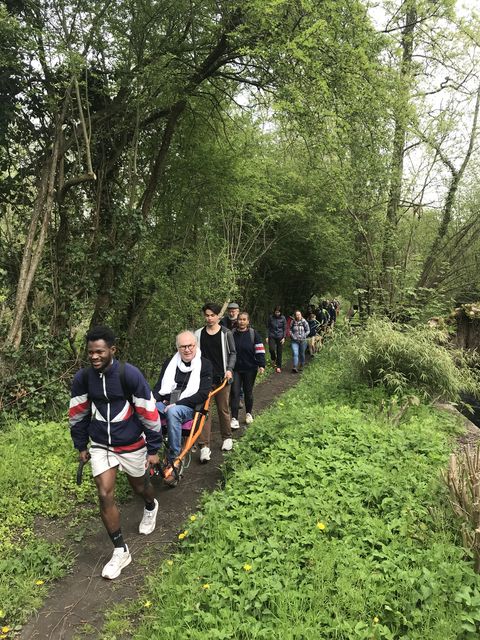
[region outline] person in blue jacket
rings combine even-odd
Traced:
[[[232,410],[231,429],[238,429],[240,425],[238,419],[241,389],[243,388],[246,414],[246,425],[253,423],[253,389],[257,373],[264,373],[265,367],[265,348],[260,334],[250,327],[249,314],[243,311],[238,315],[237,326],[233,332],[237,356],[234,371],[234,376],[232,388],[231,412]]]
[[[139,526],[139,533],[147,535],[155,529],[158,506],[147,472],[150,465],[159,464],[158,451],[162,445],[162,436],[159,416],[151,390],[142,373],[133,365],[126,363],[122,365],[114,357],[116,352],[115,335],[109,327],[100,326],[92,329],[86,334],[87,350],[91,367],[78,371],[73,380],[69,410],[70,430],[74,445],[79,452],[79,459],[84,463],[90,460],[99,498],[101,518],[114,546],[113,556],[102,570],[102,577],[109,579],[117,578],[121,572],[131,561],[131,555],[122,535],[119,510],[115,502],[114,493],[118,469],[124,471],[134,492],[142,497],[145,505],[142,519]]]

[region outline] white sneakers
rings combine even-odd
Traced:
[[[142,534],[147,535],[153,532],[155,528],[156,524],[156,519],[159,505],[157,500],[154,498],[155,508],[149,511],[145,507],[142,519],[139,525],[139,533]]]
[[[240,426],[239,422],[237,418],[232,418],[231,421],[231,429],[235,430],[240,428]]]
[[[211,458],[211,451],[209,447],[207,446],[203,446],[200,450],[200,462],[203,463],[209,462]]]
[[[252,415],[250,413],[246,413],[246,420],[245,420],[247,425],[251,424],[252,423],[254,419]]]
[[[121,547],[115,548],[111,559],[103,568],[101,577],[112,580],[119,576],[123,568],[130,564],[132,559],[127,545],[125,549]]]
[[[221,449],[223,451],[228,451],[232,450],[233,446],[233,442],[232,438],[226,438],[223,442]]]

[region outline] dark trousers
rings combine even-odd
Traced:
[[[268,342],[269,350],[272,361],[276,362],[276,367],[281,368],[282,366],[282,358],[283,346],[281,338],[277,338],[269,337]]]
[[[231,392],[231,404],[232,418],[238,419],[239,406],[240,402],[240,393],[243,386],[245,409],[246,413],[252,413],[253,405],[253,389],[257,373],[257,369],[244,371],[234,371],[234,379]]]

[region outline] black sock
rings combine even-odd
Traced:
[[[126,545],[123,538],[123,535],[120,528],[118,530],[112,533],[109,533],[109,536],[115,548],[123,548],[126,552]]]
[[[154,501],[150,502],[145,501],[145,506],[146,510],[151,511],[155,509],[155,503]]]

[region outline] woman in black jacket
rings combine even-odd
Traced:
[[[231,411],[232,415],[231,424],[231,429],[239,429],[238,417],[240,400],[240,392],[243,387],[245,401],[246,419],[246,425],[253,423],[253,389],[257,373],[263,373],[265,366],[265,348],[261,336],[253,329],[249,327],[249,314],[241,311],[237,320],[237,326],[233,331],[237,358],[235,363],[233,385],[232,383]]]
[[[281,374],[282,362],[282,358],[283,346],[285,341],[287,324],[285,316],[281,314],[281,306],[276,306],[269,317],[267,326],[268,330],[267,339],[272,365],[276,367],[276,372]]]

